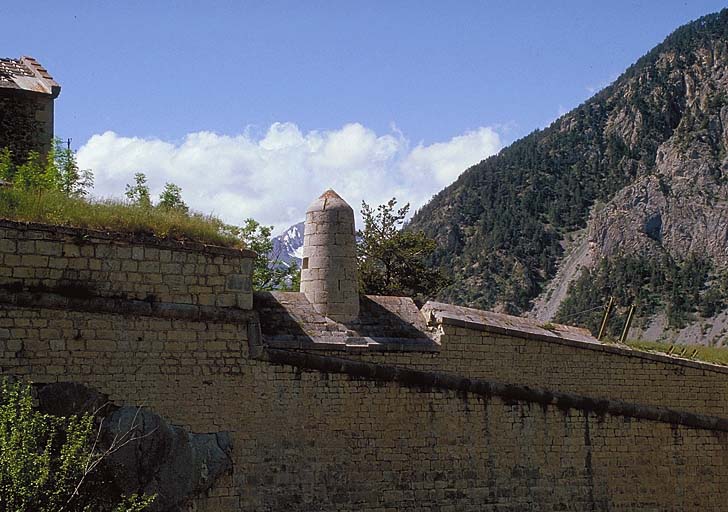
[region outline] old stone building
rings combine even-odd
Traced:
[[[28,152],[34,150],[44,154],[50,149],[54,134],[54,100],[60,93],[61,87],[34,58],[25,56],[18,59],[0,58],[0,148],[9,147],[17,164],[24,161]]]

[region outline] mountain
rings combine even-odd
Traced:
[[[269,256],[271,260],[277,260],[289,267],[291,263],[295,263],[300,268],[302,257],[304,234],[304,222],[300,222],[290,227],[282,234],[272,239],[273,247]]]
[[[469,169],[413,216],[409,229],[421,229],[441,245],[431,262],[449,274],[453,283],[437,298],[446,301],[586,325],[594,329],[601,316],[599,309],[611,294],[616,296],[619,314],[609,322],[612,334],[622,328],[624,308],[633,303],[637,306],[637,334],[644,337],[713,342],[727,339],[722,325],[728,326],[728,188],[728,8],[681,27],[624,72],[615,82],[546,128],[534,132]]]

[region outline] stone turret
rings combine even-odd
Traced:
[[[308,207],[306,213],[300,290],[313,305],[318,312],[336,321],[345,322],[357,318],[359,311],[359,304],[354,213],[351,207],[334,191],[329,189]]]

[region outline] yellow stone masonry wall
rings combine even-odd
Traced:
[[[352,351],[343,356],[341,352],[321,352],[334,356],[428,370],[442,371],[466,377],[527,386],[553,391],[573,393],[599,399],[617,400],[728,418],[728,368],[610,346],[554,339],[548,340],[498,334],[443,324],[443,332],[440,337],[441,349],[439,353],[377,353]]]
[[[196,511],[393,511],[452,510],[475,511],[589,510],[631,511],[638,510],[722,510],[728,499],[728,437],[727,433],[594,413],[427,388],[375,381],[266,363],[248,357],[247,323],[201,322],[23,308],[0,308],[0,332],[12,331],[12,341],[5,338],[0,363],[4,374],[19,375],[36,382],[78,381],[108,394],[116,404],[143,404],[175,423],[196,432],[231,431],[233,442],[234,472],[189,506]]]
[[[271,363],[257,356],[257,312],[239,307],[246,299],[225,307],[206,307],[197,292],[158,288],[159,297],[184,308],[139,311],[120,298],[125,280],[110,278],[116,270],[105,270],[105,262],[134,261],[135,248],[159,263],[160,282],[142,280],[149,289],[128,288],[135,299],[166,283],[161,259],[189,258],[210,273],[224,276],[222,264],[245,270],[246,254],[236,261],[220,255],[99,238],[84,244],[67,233],[2,226],[0,273],[4,289],[0,296],[0,368],[3,373],[39,383],[71,381],[94,387],[119,405],[145,405],[174,424],[198,433],[230,431],[233,445],[233,471],[188,506],[194,512],[271,511],[490,511],[494,512],[580,510],[613,511],[722,511],[728,501],[728,435],[724,428],[699,427],[642,417],[596,413],[580,406],[559,407],[498,394],[464,392],[438,386],[356,376],[334,362],[329,371],[312,370],[304,365]],[[726,418],[726,372],[705,365],[672,363],[663,358],[631,355],[615,349],[492,333],[444,324],[440,353],[329,353],[337,358],[410,368],[612,400],[625,401]],[[92,274],[91,298],[78,296],[71,309],[45,297],[68,293],[64,278],[81,285],[84,274],[50,274],[52,260],[66,261],[65,270],[107,272],[112,283],[105,289],[100,274]],[[31,294],[38,303],[13,302],[13,294]],[[65,248],[76,246],[79,254],[64,253]],[[102,268],[92,271],[90,262],[98,260]],[[23,256],[41,256],[48,259],[28,260]]]

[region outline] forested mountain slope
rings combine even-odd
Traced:
[[[670,327],[681,327],[700,318],[713,316],[723,308],[728,284],[722,281],[728,258],[728,8],[681,27],[633,65],[611,85],[545,129],[534,132],[464,172],[457,181],[436,196],[414,216],[409,228],[423,230],[441,244],[431,264],[443,267],[453,281],[438,298],[482,308],[498,308],[514,313],[526,313],[557,271],[564,258],[564,241],[573,233],[584,230],[590,253],[561,304],[556,318],[592,326],[600,313],[584,314],[580,312],[595,307],[613,293],[623,305],[637,303],[644,326],[661,311]]]

